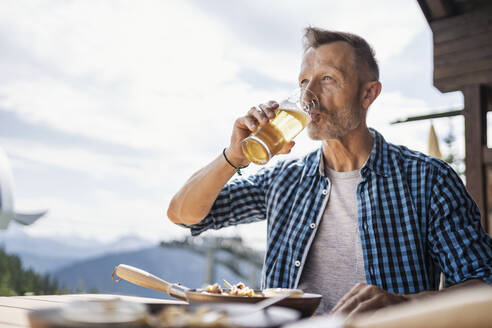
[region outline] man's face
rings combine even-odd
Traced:
[[[360,103],[359,86],[359,81],[355,64],[355,56],[353,48],[346,42],[339,41],[313,48],[309,48],[303,57],[299,79],[300,86],[313,92],[319,98],[320,106],[310,111],[311,122],[307,126],[309,135],[312,139],[317,140],[339,139],[358,127],[364,118],[363,111]]]

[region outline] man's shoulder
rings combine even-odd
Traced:
[[[432,156],[430,156],[419,151],[413,150],[403,145],[398,145],[387,142],[387,155],[389,158],[389,163],[402,164],[406,167],[419,167],[429,169],[433,171],[440,172],[446,172],[453,169],[449,166],[449,164],[442,160]]]

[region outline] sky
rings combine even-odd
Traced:
[[[169,201],[191,174],[217,157],[228,144],[234,120],[253,106],[271,99],[280,99],[295,88],[302,54],[301,39],[304,28],[308,25],[360,34],[374,47],[381,71],[382,93],[369,109],[368,124],[383,134],[387,141],[426,153],[430,121],[390,125],[393,120],[410,116],[462,108],[463,98],[460,92],[442,94],[432,86],[432,32],[415,0],[343,1],[321,0],[247,0],[117,1],[5,0],[0,2],[0,145],[9,157],[13,172],[16,210],[29,211],[48,209],[49,213],[32,226],[22,229],[31,236],[63,236],[112,241],[126,235],[136,235],[151,241],[168,240],[189,235],[188,231],[171,223],[165,215]],[[267,227],[263,222],[211,232],[206,235],[240,235],[253,247],[264,247]],[[463,156],[463,118],[433,120],[438,137],[441,141],[452,128],[458,139],[453,150]],[[302,133],[296,140],[296,145],[289,156],[300,156],[320,146]],[[246,172],[253,175],[260,167],[251,164]],[[446,155],[449,151],[441,145],[442,152]]]

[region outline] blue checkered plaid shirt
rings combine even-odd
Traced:
[[[361,169],[362,181],[358,186],[357,195],[360,234],[367,282],[388,291],[398,293],[414,293],[425,290],[434,290],[438,288],[439,274],[441,270],[446,276],[446,285],[452,285],[469,279],[478,278],[492,284],[492,241],[481,227],[479,210],[467,192],[461,180],[446,163],[400,146],[388,144],[379,133],[371,129],[375,138],[373,149],[365,166]],[[276,287],[293,288],[297,287],[306,258],[329,197],[330,180],[318,173],[322,153],[320,148],[302,158],[278,162],[276,166],[264,168],[256,174],[246,178],[232,180],[222,189],[207,217],[199,223],[190,227],[193,236],[209,229],[219,229],[227,226],[258,221],[268,219],[267,247],[262,277],[262,287]]]

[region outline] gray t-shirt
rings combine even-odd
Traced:
[[[325,209],[314,240],[306,260],[301,276],[299,285],[307,292],[322,294],[323,298],[317,312],[319,314],[329,312],[344,295],[357,283],[366,282],[361,242],[358,225],[358,210],[356,194],[358,185],[362,179],[360,170],[345,172],[337,172],[321,164],[320,173],[327,176],[331,182],[331,188],[327,205]]]

